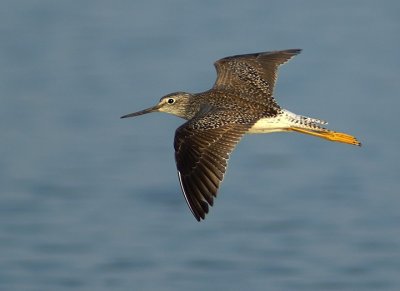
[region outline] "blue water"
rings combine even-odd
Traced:
[[[0,8],[0,290],[400,290],[400,131],[398,127],[400,82],[400,1],[393,1],[160,1],[62,1],[2,0]],[[196,223],[184,201],[176,175],[172,144],[175,129],[183,120],[160,113],[122,121],[119,116],[153,105],[165,94],[180,90],[199,92],[211,87],[216,77],[212,62],[227,55],[289,48],[304,48],[303,52],[280,70],[275,96],[282,106],[294,112],[328,120],[331,128],[355,134],[363,143],[362,148],[329,142],[297,134],[247,135],[233,153],[229,169],[214,207],[204,222]]]

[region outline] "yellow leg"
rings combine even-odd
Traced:
[[[298,132],[315,136],[326,139],[332,141],[350,144],[354,145],[361,146],[361,144],[355,137],[345,133],[338,132],[327,130],[315,130],[302,128],[294,127],[290,127],[289,130]]]

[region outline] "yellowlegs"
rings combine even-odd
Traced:
[[[174,142],[175,157],[180,184],[186,201],[195,218],[199,221],[205,217],[213,203],[226,170],[229,157],[235,146],[246,133],[264,133],[293,131],[320,137],[328,140],[361,146],[361,143],[354,137],[344,133],[332,131],[324,127],[326,121],[295,114],[280,107],[275,101],[273,91],[277,77],[278,67],[300,53],[300,49],[286,50],[231,56],[216,61],[217,79],[214,85],[210,90],[195,94],[183,92],[178,92],[166,95],[154,106],[144,110],[122,116],[121,118],[132,117],[152,112],[163,112],[175,115],[188,121],[176,130]]]

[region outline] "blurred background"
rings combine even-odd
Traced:
[[[400,80],[400,1],[231,1],[160,1],[101,1],[2,0],[0,8],[0,290],[400,290],[400,165],[400,132],[398,127]],[[275,96],[282,106],[297,113],[328,120],[330,128],[356,135],[363,144],[361,148],[335,143],[297,134],[254,135],[245,137],[232,155],[229,169],[214,206],[205,222],[197,223],[186,206],[177,179],[172,145],[175,129],[184,121],[162,113],[121,121],[119,116],[153,105],[165,94],[176,91],[200,92],[209,89],[215,81],[214,61],[228,55],[302,47],[303,52],[281,68]]]

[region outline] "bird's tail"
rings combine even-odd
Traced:
[[[287,130],[311,135],[326,139],[332,141],[350,144],[354,145],[361,146],[361,143],[353,136],[345,133],[333,131],[328,129],[323,126],[328,123],[322,120],[299,115],[293,113],[285,109],[283,113],[290,121],[290,125]]]

